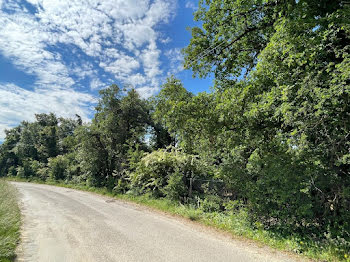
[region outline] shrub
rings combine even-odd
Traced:
[[[35,176],[38,169],[39,169],[40,165],[40,164],[38,161],[26,158],[28,159],[22,159],[22,165],[18,166],[16,169],[16,175],[21,178],[27,178]],[[11,172],[13,172],[12,170]]]
[[[163,190],[164,193],[169,199],[174,200],[180,200],[186,195],[187,191],[187,189],[184,182],[184,178],[180,171],[176,170],[173,174],[169,175],[169,178],[166,185]]]
[[[12,176],[16,176],[17,174],[16,168],[14,166],[10,166],[12,167],[9,167],[8,171],[7,176],[11,177]]]
[[[211,174],[206,168],[206,167],[196,156],[184,153],[174,147],[170,147],[166,149],[160,149],[144,156],[135,167],[135,171],[130,174],[131,186],[131,190],[140,193],[138,194],[150,192],[155,196],[166,196],[170,198],[180,200],[188,196],[190,178],[203,178]]]
[[[38,168],[37,175],[39,178],[40,179],[44,181],[46,181],[47,177],[48,179],[49,173],[49,168],[44,166],[45,167],[43,167],[39,169]]]
[[[16,169],[16,175],[21,178],[25,178],[26,177],[25,175],[25,171],[23,167],[22,166],[18,166]]]
[[[202,211],[207,212],[215,212],[220,211],[222,204],[222,200],[219,196],[215,195],[207,195],[203,201],[201,203],[200,207]]]
[[[48,162],[49,174],[52,179],[57,180],[63,180],[66,178],[67,174],[67,170],[68,164],[69,164],[68,159],[61,155],[58,156],[53,158],[50,158]]]

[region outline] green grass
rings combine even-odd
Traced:
[[[146,195],[137,196],[126,194],[115,194],[109,191],[105,188],[98,188],[66,183],[51,181],[47,181],[45,184],[77,189],[96,193],[139,204],[145,206],[177,216],[182,217],[219,230],[228,233],[237,238],[252,240],[258,244],[262,244],[282,251],[286,251],[292,253],[317,261],[343,261],[350,262],[350,254],[339,247],[337,243],[327,242],[316,240],[310,240],[306,237],[302,237],[295,235],[283,235],[263,229],[259,223],[251,223],[248,212],[243,209],[234,213],[220,212],[206,212],[189,205],[184,205],[164,198],[156,199]],[[36,180],[30,182],[45,183],[42,181]],[[16,179],[18,181],[24,181],[26,180]]]
[[[17,201],[17,192],[15,188],[10,184],[6,181],[0,179],[0,262],[14,261],[15,257],[15,249],[19,241],[20,217],[20,212],[19,207]]]
[[[248,212],[243,209],[235,213],[213,212],[208,213],[190,206],[181,204],[165,199],[156,199],[145,196],[116,195],[117,198],[130,201],[172,214],[187,218],[213,228],[226,232],[231,233],[234,237],[242,239],[248,239],[253,241],[282,251],[286,251],[292,253],[317,261],[343,261],[350,262],[349,254],[339,250],[338,244],[324,243],[317,241],[309,241],[299,236],[284,236],[264,229],[257,223],[253,226],[249,218]]]

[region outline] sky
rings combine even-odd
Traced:
[[[47,113],[52,112],[61,117],[74,117],[77,113],[87,122],[93,117],[95,104],[98,98],[98,90],[105,88],[112,84],[117,84],[121,87],[134,87],[144,99],[157,93],[168,76],[173,74],[183,81],[184,85],[189,91],[196,93],[209,90],[213,79],[193,79],[191,70],[183,70],[181,49],[189,44],[191,35],[186,28],[199,25],[193,21],[193,13],[198,5],[198,0],[0,0],[0,143],[5,138],[4,130],[16,126],[23,120],[33,121],[35,113]]]

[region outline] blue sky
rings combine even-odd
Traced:
[[[33,121],[35,113],[53,112],[60,116],[69,117],[79,114],[86,122],[92,117],[99,90],[113,83],[123,86],[134,86],[144,98],[158,92],[161,85],[171,73],[181,79],[188,90],[195,93],[209,90],[213,79],[193,79],[191,71],[184,71],[182,67],[182,58],[180,50],[189,43],[190,34],[185,27],[194,26],[193,13],[198,4],[196,0],[52,0],[0,0],[0,142],[4,137],[4,130],[17,125],[23,120]]]

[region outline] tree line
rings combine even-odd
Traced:
[[[200,202],[205,209],[212,212],[224,211],[229,202],[235,201],[237,208],[244,205],[253,219],[268,229],[291,233],[299,232],[313,238],[326,238],[349,243],[350,237],[350,7],[346,1],[328,0],[269,0],[229,1],[228,0],[201,1],[195,17],[203,26],[191,28],[192,36],[190,44],[184,50],[185,66],[201,78],[214,73],[216,81],[212,92],[195,94],[186,90],[180,80],[170,76],[157,95],[145,100],[133,89],[125,92],[115,85],[100,91],[100,97],[92,123],[83,123],[79,116],[74,119],[59,118],[52,114],[37,114],[35,122],[23,122],[17,127],[6,131],[6,138],[0,149],[0,175],[59,180],[106,188],[117,193],[148,194],[159,198],[164,197],[188,204]]]

